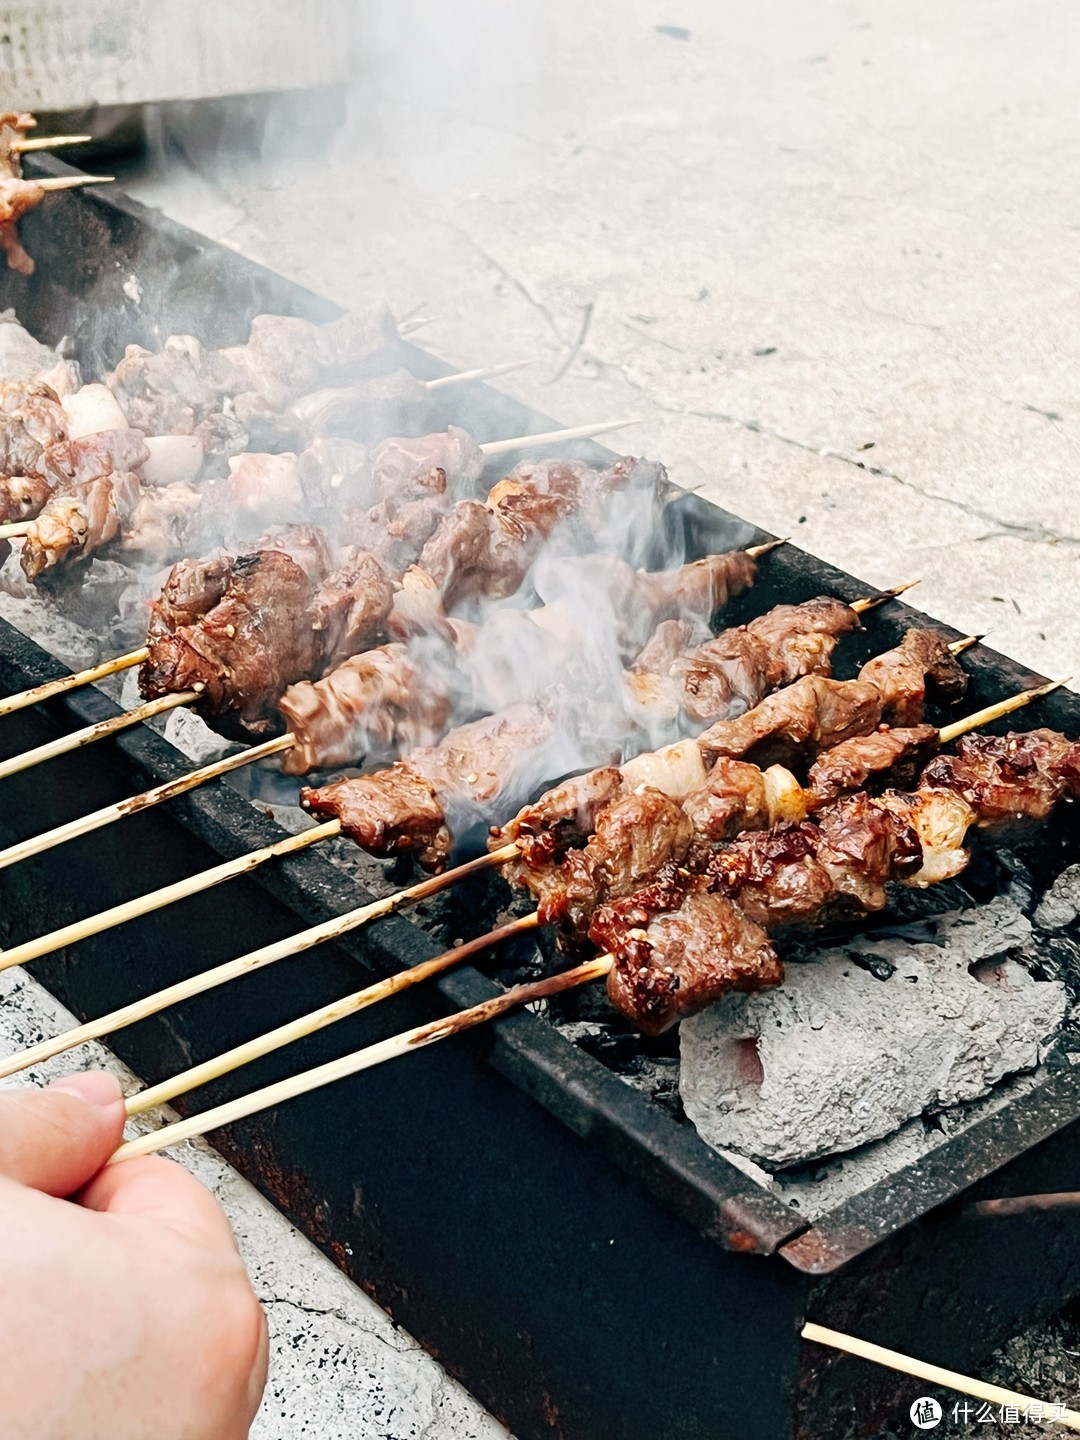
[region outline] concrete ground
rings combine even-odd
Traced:
[[[674,478],[880,586],[922,576],[916,604],[1053,676],[1080,671],[1077,448],[1080,431],[1080,345],[1075,284],[1080,156],[1076,76],[1080,13],[1064,0],[970,6],[931,0],[763,0],[739,6],[709,0],[457,1],[436,8],[417,0],[367,0],[358,22],[360,69],[342,130],[290,149],[272,126],[264,154],[227,153],[188,132],[123,178],[139,197],[348,306],[386,298],[398,314],[432,315],[422,343],[462,366],[531,355],[537,364],[499,383],[568,424],[634,414],[641,422],[621,443],[666,461]],[[313,1432],[323,1439],[400,1431],[369,1426],[386,1377],[365,1379],[344,1342],[315,1388],[274,1392],[259,1424],[266,1440],[306,1433],[295,1418],[315,1394],[341,1394]],[[478,1434],[484,1419],[413,1353],[415,1372],[395,1371],[401,1434]],[[1018,1341],[997,1367],[1001,1380],[1076,1392],[1066,1346],[1080,1331],[1063,1321]],[[1005,1436],[1043,1433],[1008,1424]],[[288,1323],[276,1363],[289,1356]]]

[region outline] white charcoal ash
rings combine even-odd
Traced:
[[[682,1024],[680,1087],[686,1114],[709,1145],[737,1151],[768,1167],[781,1167],[849,1150],[892,1133],[909,1118],[983,1096],[1002,1078],[1038,1065],[1046,1041],[1061,1024],[1071,999],[1060,982],[1038,980],[1004,952],[1029,941],[1032,925],[1011,901],[1000,897],[979,908],[939,917],[933,942],[863,936],[804,965],[791,966],[782,989],[734,998]],[[867,967],[874,963],[889,979],[878,979]]]
[[[1066,868],[1057,878],[1043,898],[1034,915],[1035,923],[1042,929],[1053,931],[1062,930],[1074,923],[1080,916],[1080,864],[1075,864]]]

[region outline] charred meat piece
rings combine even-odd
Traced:
[[[809,821],[782,824],[765,831],[743,834],[711,855],[706,870],[720,889],[736,902],[751,919],[766,926],[815,922],[838,915],[878,910],[885,904],[885,883],[914,873],[922,862],[922,850],[915,831],[873,798],[857,794],[827,810],[817,825]]]
[[[315,594],[312,611],[312,622],[320,637],[320,642],[327,666],[334,666],[378,643],[386,635],[388,618],[393,605],[395,588],[391,578],[375,556],[362,549],[353,549],[342,565],[321,584]]]
[[[837,681],[810,674],[791,686],[767,696],[744,714],[717,722],[698,738],[703,752],[709,757],[750,758],[762,765],[773,763],[791,764],[809,751],[816,752],[851,736],[870,732],[881,720],[881,698],[875,686],[863,681]]]
[[[460,502],[447,514],[421,552],[419,564],[440,586],[445,607],[449,612],[469,597],[504,598],[516,592],[542,544],[550,537],[558,525],[573,512],[573,504],[566,496],[535,494],[523,488],[512,492],[503,492],[497,500],[482,503],[468,500]]]
[[[173,558],[189,537],[195,517],[199,514],[203,498],[200,490],[182,481],[157,487],[140,486],[139,498],[123,526],[121,545],[122,552],[138,555],[143,561],[164,562]]]
[[[73,484],[62,493],[54,494],[37,518],[32,521],[24,539],[20,560],[23,571],[30,580],[38,580],[47,572],[85,562],[118,536],[135,511],[142,494],[137,476],[130,473],[112,473],[89,481]]]
[[[548,791],[536,802],[525,807],[506,826],[493,828],[491,832],[491,849],[511,842],[519,845],[524,860],[535,867],[562,859],[571,847],[584,845],[595,830],[596,821],[601,809],[621,794],[624,787],[622,771],[609,765],[572,778]]]
[[[45,476],[43,461],[46,448],[67,439],[67,418],[56,393],[48,386],[39,382],[10,382],[0,385],[0,508],[4,509],[4,522],[27,518],[26,504],[33,504],[37,491],[28,490],[28,482],[39,481]],[[13,482],[18,486],[18,495],[10,495],[8,491]],[[41,504],[47,499],[47,492],[42,495]]]
[[[582,850],[573,852],[557,874],[549,867],[540,873],[527,866],[518,867],[519,880],[531,889],[530,877],[539,874],[540,884],[533,890],[543,924],[557,924],[565,937],[583,940],[600,903],[619,899],[639,889],[644,878],[656,875],[669,863],[680,864],[685,857],[693,834],[692,823],[678,802],[656,789],[643,787],[620,796],[599,812],[594,834]]]
[[[821,804],[830,802],[845,794],[864,789],[873,791],[882,788],[883,781],[891,786],[913,784],[939,743],[939,731],[932,725],[918,725],[911,727],[881,728],[869,735],[853,737],[826,750],[809,769],[808,785]]]
[[[590,938],[597,947],[613,955],[615,963],[608,980],[608,996],[615,1008],[647,1035],[660,1034],[685,1016],[696,1014],[734,991],[749,992],[777,986],[782,982],[783,968],[764,931],[728,899],[711,888],[706,877],[690,875],[669,864],[653,884],[598,909],[590,928]]]
[[[1002,824],[1013,821],[1045,819],[1063,796],[1080,797],[1080,742],[1070,742],[1057,732],[1041,729],[1004,735],[966,735],[958,742],[956,755],[938,755],[925,769],[922,784],[955,790],[976,809],[980,825]]]
[[[297,744],[283,756],[283,770],[298,775],[316,769],[386,760],[417,747],[433,745],[445,731],[453,708],[449,697],[440,687],[426,684],[406,646],[396,643],[374,648],[344,661],[316,682],[305,680],[290,686],[280,701],[281,712]]]
[[[221,600],[228,585],[232,564],[231,557],[222,555],[203,559],[184,558],[172,566],[160,596],[152,603],[148,643],[152,645],[155,638],[193,624]]]
[[[315,789],[305,788],[301,794],[301,805],[321,819],[338,819],[346,836],[369,853],[384,858],[413,853],[427,868],[442,869],[452,846],[443,806],[433,784],[405,763],[398,763],[386,770],[341,781]]]
[[[77,439],[53,443],[44,452],[41,471],[59,491],[73,484],[81,484],[113,473],[137,471],[150,456],[143,434],[134,429],[118,429],[97,432]]]
[[[287,686],[318,671],[322,660],[319,637],[307,619],[314,592],[312,576],[283,550],[263,550],[236,558],[229,564],[217,602],[192,622],[167,631],[162,610],[156,609],[148,640],[150,656],[140,669],[140,690],[147,699],[190,689],[201,691],[200,711],[221,733],[239,738],[267,735],[281,728],[278,703]],[[208,576],[210,594],[217,587]]]
[[[764,773],[758,766],[720,756],[709,772],[706,784],[686,799],[684,809],[692,825],[694,834],[692,852],[703,860],[723,841],[744,830],[753,830],[766,827],[771,823],[769,801]]]

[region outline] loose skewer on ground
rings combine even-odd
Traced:
[[[499,867],[519,856],[517,844],[508,844],[492,852],[330,921],[196,976],[15,1055],[0,1063],[0,1079],[89,1040],[97,1039],[188,998],[284,958],[345,934],[415,901],[422,900],[486,869]],[[39,958],[46,953],[164,905],[230,878],[225,865],[112,909],[5,952],[0,957],[0,969]],[[359,995],[323,1008],[209,1063],[217,1075],[352,1012],[348,1007],[355,1000],[359,1009],[397,991],[393,988],[374,994],[370,986]],[[1011,712],[1052,687],[1041,687],[1038,691],[1022,693],[976,713],[952,727],[950,739]],[[287,851],[279,844],[228,863],[242,874],[245,859],[253,866]],[[168,1083],[170,1098],[201,1082],[186,1074]],[[338,833],[334,821],[320,828],[319,839]],[[450,951],[444,969],[465,955],[464,951]],[[531,926],[539,918],[535,914],[522,923]],[[416,982],[405,978],[396,988]]]
[[[1037,1408],[1047,1423],[1057,1424],[1073,1432],[1080,1432],[1080,1412],[1050,1404],[1029,1396],[912,1357],[808,1321],[801,1331],[803,1339],[842,1351],[933,1385],[939,1385],[993,1405],[1030,1412]]]
[[[614,962],[611,956],[600,956],[565,972],[532,983],[516,986],[500,995],[445,1018],[429,1022],[311,1070],[123,1144],[108,1163],[153,1153],[335,1081],[447,1038],[494,1019],[512,1009],[539,1001],[608,975]],[[472,953],[498,942],[514,931],[508,926],[472,941]],[[457,951],[446,952],[456,958]]]

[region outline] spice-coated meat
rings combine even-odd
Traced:
[[[908,630],[897,647],[869,660],[859,672],[859,678],[874,684],[882,697],[884,718],[892,725],[913,726],[921,722],[928,687],[942,702],[953,702],[963,697],[967,688],[967,676],[955,655],[949,650],[947,640],[937,631],[923,628]]]
[[[608,979],[608,996],[615,1008],[646,1034],[657,1035],[684,1017],[699,1012],[734,991],[755,991],[780,985],[784,970],[764,931],[726,897],[712,890],[706,877],[685,874],[672,865],[665,868],[656,882],[632,895],[600,907],[592,921],[589,937],[599,949],[611,953],[615,962]]]
[[[318,634],[324,665],[330,667],[378,643],[385,635],[395,593],[394,582],[373,554],[357,548],[351,551],[341,566],[320,585],[314,597],[311,622]]]
[[[1062,796],[1080,797],[1080,742],[1071,742],[1058,733],[1045,729],[1002,735],[966,735],[958,743],[956,755],[940,755],[930,762],[924,773],[924,783],[957,791],[977,810],[980,825],[1046,818]]]

